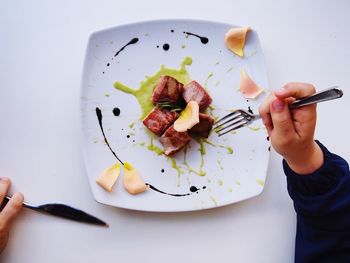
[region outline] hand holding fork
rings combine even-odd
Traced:
[[[263,102],[259,109],[260,115],[255,115],[243,110],[237,110],[218,120],[214,126],[214,130],[221,136],[231,131],[247,125],[257,119],[261,118],[268,132],[273,148],[284,157],[291,169],[300,174],[307,174],[312,172],[319,168],[323,163],[323,154],[321,149],[318,144],[314,141],[314,134],[316,122],[316,107],[315,103],[341,97],[343,95],[342,91],[334,87],[325,91],[319,93],[315,93],[315,89],[311,84],[299,83],[289,83],[279,90],[274,92]]]

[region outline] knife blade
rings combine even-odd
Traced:
[[[80,222],[103,226],[108,227],[108,224],[101,220],[81,210],[68,206],[68,205],[56,203],[39,205],[38,206],[30,204],[24,202],[23,205],[26,208],[39,212],[55,216]],[[10,200],[10,196],[5,196],[2,206],[6,205],[6,203]]]

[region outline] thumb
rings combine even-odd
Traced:
[[[270,104],[271,120],[272,118],[273,127],[273,131],[280,136],[285,136],[292,133],[294,134],[295,133],[295,129],[291,115],[291,114],[285,101],[281,100],[282,99],[277,98]]]

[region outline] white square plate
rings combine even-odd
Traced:
[[[206,87],[213,99],[214,109],[210,112],[214,116],[223,116],[233,109],[251,109],[256,114],[266,92],[254,100],[246,100],[239,91],[240,73],[243,67],[250,77],[260,86],[267,89],[267,81],[263,56],[257,33],[253,30],[248,33],[245,49],[245,56],[240,58],[227,49],[224,43],[224,35],[233,25],[212,22],[188,20],[166,20],[157,21],[143,22],[121,26],[93,33],[89,39],[83,72],[81,101],[82,141],[83,151],[88,177],[95,199],[99,202],[118,207],[147,211],[186,211],[212,208],[237,202],[257,195],[263,191],[269,156],[267,134],[260,120],[250,126],[219,138],[215,133],[211,133],[207,143],[202,143],[205,153],[198,142],[192,140],[185,156],[184,151],[178,152],[173,160],[148,149],[151,142],[150,136],[140,120],[141,109],[135,97],[114,88],[113,83],[118,81],[130,87],[137,89],[146,76],[151,76],[160,69],[161,65],[179,70],[186,56],[192,58],[192,65],[185,65],[190,77]],[[167,195],[151,190],[135,196],[128,194],[123,187],[123,174],[118,180],[111,194],[96,184],[95,180],[103,170],[117,161],[105,143],[96,115],[96,107],[102,110],[104,131],[111,147],[122,160],[130,162],[139,172],[146,182],[168,193],[189,195],[178,197]],[[189,32],[208,38],[208,43],[202,43],[200,38],[183,32]],[[116,107],[120,109],[120,115],[115,117],[112,110]],[[161,148],[158,138],[154,138],[153,144]],[[191,185],[199,188],[197,192],[190,192]],[[138,42],[125,46],[134,38],[138,38]],[[163,49],[164,44],[170,45],[168,50]],[[178,167],[172,167],[175,161]],[[202,172],[203,177],[195,173]]]

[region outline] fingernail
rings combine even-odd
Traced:
[[[285,87],[284,89],[283,87],[275,91],[275,95],[276,93],[281,95],[282,94],[285,92]]]
[[[9,182],[9,179],[5,177],[1,177],[0,180],[0,182],[4,182],[5,183]]]
[[[272,107],[275,112],[279,112],[283,111],[285,105],[284,101],[280,100],[281,99],[277,99],[272,102]]]

